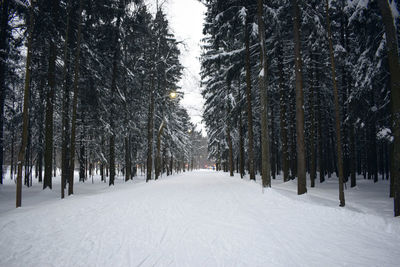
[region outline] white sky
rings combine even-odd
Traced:
[[[203,99],[200,92],[200,64],[199,60],[201,52],[200,41],[203,37],[202,33],[204,14],[206,10],[203,4],[202,4],[197,0],[159,0],[158,2],[166,13],[169,21],[171,30],[178,41],[183,41],[185,44],[180,46],[181,54],[181,62],[184,66],[184,70],[182,80],[179,85],[181,86],[184,93],[184,97],[181,104],[186,108],[191,118],[191,121],[196,125],[198,130],[203,130],[203,135],[206,134],[204,126],[201,122],[202,118]],[[156,0],[146,0],[152,8],[156,5]]]

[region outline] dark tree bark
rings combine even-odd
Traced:
[[[161,140],[163,132],[163,131],[165,124],[163,120],[160,126],[157,135],[157,149],[155,163],[155,180],[157,180],[161,173]]]
[[[324,152],[323,146],[324,146],[323,140],[322,129],[322,105],[321,92],[321,88],[319,88],[316,93],[317,99],[316,98],[317,106],[317,121],[318,149],[318,154],[319,174],[319,179],[322,184],[325,180],[325,167],[326,165],[324,161],[324,156],[323,152]],[[317,78],[318,80],[319,76],[318,68],[314,71],[316,71],[316,80]]]
[[[3,148],[4,140],[4,109],[6,94],[6,89],[5,78],[7,70],[7,63],[6,65],[8,55],[7,50],[8,41],[7,43],[8,36],[9,2],[8,0],[3,0],[1,6],[1,10],[0,33],[0,184],[3,184],[3,156],[4,146]]]
[[[289,164],[288,143],[287,120],[287,109],[285,96],[286,96],[285,92],[284,83],[284,77],[282,51],[282,41],[279,35],[279,41],[277,49],[278,68],[279,76],[279,80],[280,102],[280,137],[282,145],[282,159],[283,181],[285,182],[289,180]]]
[[[269,140],[268,119],[268,96],[267,92],[268,84],[268,73],[266,44],[265,31],[265,27],[263,17],[264,13],[263,6],[263,0],[257,0],[257,7],[258,29],[260,43],[260,64],[261,68],[258,79],[259,79],[259,88],[261,101],[261,144],[262,186],[265,187],[271,187],[270,162]],[[248,39],[246,42],[246,53],[249,53],[248,48]],[[249,60],[247,57],[247,56],[245,61]],[[246,68],[250,68],[249,66]]]
[[[343,171],[342,146],[341,135],[340,128],[341,130],[340,121],[339,107],[338,94],[338,90],[336,80],[336,75],[334,55],[332,40],[329,13],[329,5],[328,0],[326,0],[326,15],[327,23],[328,37],[330,56],[333,85],[334,95],[335,117],[336,121],[335,126],[336,131],[337,155],[337,164],[339,180],[339,196],[340,206],[343,207],[345,206],[344,186],[343,183]]]
[[[16,208],[21,207],[22,183],[22,167],[24,163],[24,159],[28,136],[29,107],[30,83],[31,68],[32,46],[32,39],[34,23],[33,15],[34,9],[33,1],[30,8],[30,16],[28,28],[27,56],[26,61],[25,70],[24,97],[23,114],[22,137],[21,146],[18,155],[18,169],[17,173],[16,196]]]
[[[234,176],[233,172],[234,172],[233,152],[232,142],[231,131],[232,126],[231,119],[231,105],[230,98],[228,98],[228,100],[226,104],[227,106],[226,113],[227,111],[226,118],[226,132],[228,147],[228,159],[230,176]],[[227,85],[228,91],[228,95],[230,95],[231,91],[231,82],[229,81]]]
[[[46,97],[46,104],[45,127],[45,150],[44,157],[45,169],[43,185],[43,189],[49,188],[52,189],[52,178],[53,156],[53,119],[54,107],[55,85],[55,67],[57,54],[56,51],[56,46],[52,40],[50,42],[49,56],[48,75],[48,89]]]
[[[11,153],[10,158],[11,156],[10,163],[10,177],[13,181],[14,176],[13,173],[14,169],[13,171],[14,165],[14,154],[15,138],[15,134],[13,129],[12,133],[11,148]]]
[[[74,194],[73,193],[74,180],[75,158],[76,127],[77,109],[78,94],[79,74],[79,69],[81,42],[81,34],[82,28],[81,24],[82,20],[82,0],[79,0],[79,19],[77,40],[74,63],[74,71],[73,92],[72,109],[71,128],[70,151],[70,162],[68,182],[68,195]]]
[[[309,138],[310,146],[310,185],[312,188],[315,187],[316,171],[316,161],[315,140],[315,113],[314,106],[315,108],[314,101],[314,86],[315,88],[314,81],[314,77],[313,70],[311,70],[310,81],[310,94],[309,98],[310,104],[309,103],[310,109],[310,140]],[[315,70],[316,68],[312,52],[311,50],[311,64],[313,64],[313,69]]]
[[[295,63],[296,85],[296,118],[297,150],[297,166],[298,188],[297,192],[299,195],[303,194],[307,192],[306,183],[306,161],[305,152],[304,129],[304,107],[303,88],[302,67],[302,63],[300,29],[300,11],[298,3],[298,0],[292,0],[293,7],[294,11],[294,32],[295,54]]]
[[[130,178],[131,180],[131,161],[130,140],[129,136],[126,136],[125,139],[125,181],[128,181]]]
[[[275,114],[275,109],[273,105],[270,106],[271,112],[271,134],[270,141],[271,153],[270,159],[271,165],[271,171],[272,179],[276,179],[277,168],[277,164],[276,164],[278,156],[277,155],[277,144],[275,141],[275,126],[274,122]]]
[[[153,141],[154,109],[155,100],[154,97],[154,79],[152,76],[151,84],[150,99],[148,115],[147,134],[147,164],[146,173],[147,171],[146,178],[146,182],[147,182],[152,179],[151,178],[152,171],[153,165],[152,167],[153,156],[152,158],[153,150]]]
[[[343,178],[344,182],[347,182],[350,174],[350,170],[351,158],[350,152],[349,135],[350,127],[349,123],[351,120],[347,119],[351,114],[349,114],[349,105],[347,99],[348,99],[349,87],[346,67],[344,62],[341,66],[342,81],[342,91],[341,89],[342,97],[342,101],[341,105],[342,109],[342,120],[341,124],[343,152]],[[345,28],[348,22],[346,21],[344,9],[345,1],[341,1],[340,20],[340,40],[342,47],[347,48],[346,42],[345,33]],[[347,58],[347,53],[344,57]]]
[[[243,178],[245,169],[244,149],[244,138],[243,134],[242,115],[242,109],[240,105],[239,109],[238,113],[239,113],[238,123],[239,141],[239,170],[241,178]],[[239,102],[241,98],[241,86],[240,79],[238,79],[238,99],[237,101]]]
[[[86,152],[86,148],[84,139],[85,137],[85,126],[84,128],[85,120],[85,110],[82,110],[81,113],[81,123],[82,127],[81,127],[79,145],[80,145],[79,150],[79,180],[80,182],[84,182],[85,180],[85,176],[86,168],[85,164]]]
[[[26,151],[25,156],[25,174],[24,185],[28,187],[30,187],[30,183],[29,179],[30,167],[29,169],[30,164],[31,146],[31,122],[29,117],[28,119],[28,138]],[[32,104],[30,98],[29,100],[29,107]],[[30,111],[30,108],[28,108],[28,115]]]
[[[66,31],[64,43],[64,58],[63,81],[63,87],[64,92],[62,108],[62,122],[61,137],[62,141],[61,162],[61,198],[64,198],[65,194],[66,180],[67,182],[69,171],[69,155],[68,151],[69,139],[69,122],[68,118],[69,108],[69,79],[68,75],[69,61],[69,40],[70,18],[70,0],[67,3],[67,14]]]
[[[392,133],[394,138],[391,162],[392,168],[391,179],[393,179],[394,207],[394,216],[400,216],[400,139],[400,68],[398,46],[398,41],[393,17],[390,6],[387,0],[378,0],[378,4],[381,12],[386,35],[386,44],[388,56],[391,86],[391,100],[392,122]]]
[[[234,172],[233,154],[232,140],[231,135],[231,129],[230,120],[228,119],[226,132],[228,145],[229,153],[228,151],[229,164],[229,168],[230,176],[234,176],[233,172]]]
[[[245,28],[245,51],[246,57],[245,55],[246,69],[246,93],[247,111],[248,133],[248,153],[249,171],[251,180],[255,180],[254,157],[254,148],[253,125],[252,102],[252,94],[251,77],[250,54],[250,42],[249,33],[247,27],[247,22]]]
[[[115,175],[115,143],[114,120],[115,99],[115,95],[117,84],[118,70],[119,50],[118,45],[119,31],[121,20],[121,10],[119,10],[117,18],[115,33],[114,45],[113,50],[114,48],[113,63],[112,70],[111,93],[111,97],[110,120],[110,131],[111,129],[109,146],[110,162],[110,171],[109,186],[114,185]],[[121,3],[118,8],[121,9]]]

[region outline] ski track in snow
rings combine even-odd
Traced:
[[[309,194],[296,196],[295,181],[284,183],[274,180],[271,189],[261,190],[259,183],[210,171],[195,171],[164,178],[157,181],[118,183],[111,188],[97,181],[96,185],[89,184],[85,187],[97,188],[58,201],[58,192],[47,190],[39,194],[23,195],[23,208],[10,209],[10,190],[0,186],[0,266],[225,266],[398,266],[400,258],[400,219],[390,217],[387,208],[391,202],[389,198],[370,199],[378,194],[364,183],[358,186],[372,190],[352,189],[346,190],[347,206],[341,209],[336,198],[337,183],[327,180],[326,185],[317,183],[315,189],[308,188]],[[77,184],[76,192],[84,188],[84,184]],[[381,195],[386,193],[378,190]]]

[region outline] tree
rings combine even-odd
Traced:
[[[329,52],[330,50],[331,67],[333,84],[334,96],[335,115],[336,121],[336,131],[337,153],[338,162],[339,182],[339,196],[340,206],[343,207],[345,206],[344,188],[343,183],[343,166],[341,137],[340,126],[339,102],[338,99],[338,91],[336,81],[336,73],[334,56],[333,51],[332,37],[330,25],[329,10],[329,5],[328,0],[326,0],[326,15],[328,32]]]
[[[304,129],[304,110],[303,89],[302,66],[302,60],[300,38],[300,10],[299,5],[297,0],[292,1],[294,16],[294,32],[295,54],[295,62],[296,84],[296,122],[297,144],[297,167],[298,187],[297,191],[299,195],[303,194],[307,192],[306,183],[306,165],[305,152]]]
[[[75,163],[75,154],[76,132],[77,109],[78,97],[78,83],[80,71],[79,67],[81,46],[82,24],[81,26],[82,18],[82,0],[79,0],[79,12],[77,41],[75,54],[74,71],[73,89],[72,112],[71,126],[70,151],[70,162],[68,178],[68,195],[73,194],[74,177]]]
[[[34,24],[34,1],[32,1],[30,5],[30,14],[28,28],[27,56],[26,60],[25,73],[24,94],[23,117],[23,125],[21,146],[18,155],[18,164],[16,192],[16,208],[21,207],[22,181],[22,168],[24,161],[26,146],[27,146],[28,134],[29,106],[30,82],[31,68],[32,44],[32,35]]]
[[[390,74],[391,98],[392,131],[394,138],[391,163],[393,167],[391,170],[392,171],[391,176],[393,180],[394,190],[394,216],[400,216],[400,170],[397,163],[400,162],[400,71],[399,54],[398,50],[399,46],[391,8],[387,0],[378,0],[378,4],[381,12],[386,34],[386,45],[387,49]]]
[[[259,86],[261,102],[261,138],[262,142],[261,146],[262,154],[261,161],[262,159],[262,175],[263,187],[271,187],[270,168],[270,161],[269,154],[270,156],[269,145],[268,116],[267,111],[267,94],[266,90],[268,87],[267,82],[268,84],[268,70],[266,53],[265,34],[265,30],[263,16],[263,0],[258,0],[257,5],[258,13],[257,11],[258,23],[258,27],[260,43],[260,64],[261,68],[259,76]]]

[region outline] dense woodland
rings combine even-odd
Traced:
[[[330,177],[338,177],[340,207],[345,205],[344,186],[356,187],[358,175],[377,182],[381,179],[390,179],[390,197],[394,197],[394,215],[400,215],[400,77],[398,42],[400,27],[398,18],[399,2],[392,0],[340,0],[334,1],[302,0],[204,0],[207,10],[204,27],[204,52],[202,56],[202,93],[206,101],[204,118],[208,131],[210,157],[216,161],[218,169],[250,175],[250,179],[255,179],[255,173],[261,173],[263,187],[271,186],[271,179],[282,173],[284,181],[298,177],[298,195],[307,192],[307,183],[312,187]]]
[[[21,205],[21,191],[22,183],[29,188],[35,180],[43,185],[43,189],[52,188],[52,178],[57,169],[61,170],[61,198],[74,192],[74,169],[79,169],[79,181],[83,182],[98,171],[103,181],[113,185],[117,173],[124,175],[127,182],[140,172],[146,172],[146,181],[157,178],[161,175],[196,167],[200,164],[198,158],[204,139],[191,122],[187,112],[180,104],[182,94],[178,85],[183,68],[179,61],[179,43],[170,32],[168,21],[161,8],[157,8],[156,14],[152,14],[143,1],[91,0],[42,0],[22,1],[6,0],[1,2],[0,71],[1,103],[0,184],[7,173],[17,182],[17,207]]]
[[[205,15],[202,63],[202,92],[205,102],[203,118],[207,128],[209,158],[215,161],[218,170],[248,174],[251,180],[260,172],[263,187],[271,187],[271,179],[282,173],[284,181],[297,178],[299,195],[307,192],[307,175],[311,186],[333,176],[338,178],[340,207],[345,205],[345,186],[357,186],[357,175],[377,182],[381,179],[390,180],[390,197],[394,197],[394,215],[400,216],[400,128],[399,3],[393,0],[339,0],[335,1],[297,0],[202,0],[208,10]],[[16,207],[21,206],[21,184],[30,187],[35,179],[45,188],[52,188],[52,178],[59,168],[61,175],[61,198],[74,192],[74,170],[79,167],[79,181],[83,182],[96,172],[112,186],[119,172],[128,181],[141,172],[146,172],[146,181],[157,178],[163,173],[169,174],[198,166],[204,140],[190,120],[187,112],[180,104],[182,94],[178,85],[183,68],[179,61],[179,43],[171,33],[165,13],[159,7],[153,15],[142,0],[31,0],[2,0],[1,4],[0,31],[0,163],[1,184],[7,172],[17,185]]]

